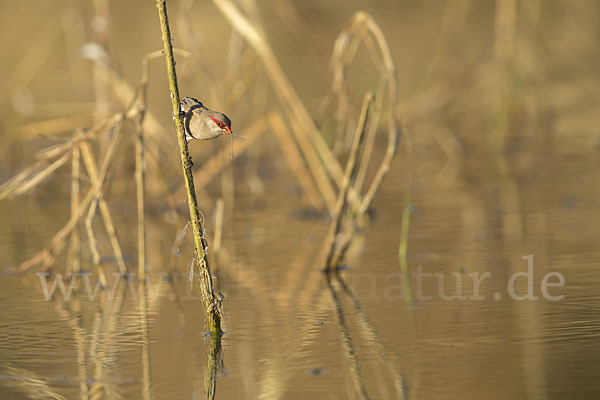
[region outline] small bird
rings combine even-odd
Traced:
[[[224,133],[235,137],[231,129],[231,122],[229,118],[222,113],[211,110],[207,108],[197,99],[189,97],[185,97],[181,102],[181,110],[185,113],[184,120],[186,139],[188,142],[193,139],[208,140],[216,138]]]

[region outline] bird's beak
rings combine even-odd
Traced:
[[[232,132],[230,127],[228,126],[226,126],[222,129],[224,130],[226,134],[231,135],[232,135]]]

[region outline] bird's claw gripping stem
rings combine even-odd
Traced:
[[[178,116],[183,119],[184,118],[186,114],[185,111],[181,110],[177,113],[172,113],[173,120],[176,120],[176,116],[177,118]]]

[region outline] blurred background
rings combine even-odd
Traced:
[[[0,269],[25,269],[0,275],[0,398],[145,398],[300,399],[312,396],[327,398],[588,399],[598,397],[600,312],[597,235],[600,217],[598,104],[600,99],[599,34],[600,3],[596,1],[510,0],[369,0],[309,0],[167,1],[181,93],[227,115],[245,142],[230,142],[228,138],[190,143],[200,207],[203,213],[217,292],[223,296],[225,334],[217,366],[212,364],[199,290],[187,282],[194,250],[190,232],[183,232],[189,219],[164,61],[162,43],[156,5],[153,1],[38,1],[0,2],[2,61],[0,65],[0,185],[31,167],[42,174],[29,176],[30,187],[0,199]],[[62,252],[34,260],[71,218],[74,165],[71,156],[55,164],[53,149],[97,129],[90,146],[100,169],[118,129],[120,137],[102,189],[129,273],[137,270],[136,121],[145,64],[148,75],[142,127],[146,152],[146,261],[151,285],[147,298],[115,284],[89,298],[86,285],[76,284],[71,295],[46,298],[44,290],[77,265],[95,288],[98,278],[83,219],[77,223]],[[345,258],[341,280],[331,283],[323,277],[319,255],[331,221],[328,203],[300,141],[306,129],[293,116],[304,109],[343,170],[365,92],[376,92],[373,155],[361,179],[371,183],[388,145],[389,113],[396,114],[403,127],[395,158]],[[99,212],[93,218],[99,257],[111,283],[120,267]],[[507,283],[514,274],[527,271],[528,255],[533,255],[533,300],[516,301],[507,297]],[[377,38],[351,22],[358,11],[368,13],[387,45],[396,67],[391,76]],[[562,274],[566,284],[549,292],[564,299],[550,302],[539,289],[546,273]],[[449,297],[461,290],[465,296],[475,296],[471,274],[492,274],[480,287],[481,301]],[[249,45],[237,9],[263,38],[262,47]],[[339,86],[340,45],[355,43]],[[82,163],[79,184],[84,195],[93,183]],[[417,293],[414,276],[417,271],[432,274]],[[529,281],[519,278],[517,293],[527,293]],[[54,272],[47,281],[35,273]],[[79,236],[76,259],[72,236]],[[122,129],[113,128],[123,112]]]

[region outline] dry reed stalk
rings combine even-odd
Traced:
[[[356,176],[358,155],[363,140],[364,134],[368,128],[370,117],[370,108],[373,101],[373,95],[369,92],[365,97],[360,115],[347,165],[334,212],[334,220],[331,225],[328,235],[325,240],[327,252],[324,265],[326,272],[330,272],[332,268],[336,268],[339,260],[340,256],[336,256],[338,249],[336,245],[336,240],[342,229],[342,225],[348,203],[348,194],[352,183]]]
[[[69,153],[65,153],[64,155],[55,161],[46,168],[35,175],[21,185],[12,192],[10,196],[17,196],[26,193],[32,189],[49,176],[56,170],[68,162],[71,156]]]
[[[220,303],[214,293],[211,274],[208,259],[208,244],[204,232],[197,203],[192,167],[192,161],[189,154],[188,145],[186,140],[182,114],[180,108],[180,99],[171,37],[167,11],[166,0],[157,0],[157,5],[159,16],[171,95],[173,115],[175,120],[183,172],[186,188],[191,222],[194,235],[195,248],[200,268],[200,282],[202,294],[205,305],[205,311],[209,319],[211,332],[214,340],[222,335],[221,322],[222,316]]]
[[[340,185],[343,175],[340,165],[323,139],[309,114],[281,68],[272,50],[258,30],[239,10],[230,0],[212,0],[219,9],[235,31],[243,36],[262,59],[268,72],[269,77],[276,92],[283,104],[284,112],[292,122],[293,130],[304,154],[308,161],[311,172],[330,211],[335,203],[335,191],[329,180],[318,179],[322,176],[331,176],[338,186]],[[315,156],[308,156],[315,149],[323,162],[317,162]]]
[[[72,102],[67,101],[63,102],[44,102],[46,103],[37,102],[34,104],[35,108],[35,112],[34,114],[35,118],[39,118],[39,121],[50,120],[54,118],[59,118],[56,116],[70,117],[90,115],[92,114],[94,103],[91,101],[88,102],[84,101],[74,101]]]
[[[73,150],[72,157],[71,186],[71,219],[77,214],[80,200],[80,149],[78,147]],[[81,259],[80,246],[80,239],[79,230],[76,226],[72,232],[70,238],[70,245],[67,258],[67,275],[71,275],[73,273],[78,273],[80,270]],[[80,136],[81,132],[77,131],[75,135]]]
[[[412,173],[409,173],[407,185],[404,191],[403,206],[399,252],[399,260],[403,281],[403,291],[404,297],[410,307],[412,308],[412,292],[410,284],[410,275],[408,269],[407,255],[409,227],[410,227],[410,205],[412,193]]]
[[[349,109],[349,96],[346,91],[344,86],[344,90],[338,97],[338,107],[335,113],[336,123],[336,131],[334,141],[332,147],[333,154],[339,155],[347,145],[347,138],[349,135],[350,129],[348,129],[348,121],[347,116],[350,114]]]
[[[375,101],[372,108],[373,110],[371,114],[371,123],[369,124],[369,128],[366,134],[364,148],[354,186],[355,192],[360,193],[362,188],[371,157],[375,146],[375,140],[380,117],[382,112],[385,84],[384,80],[381,80],[377,91],[375,95]]]
[[[356,231],[364,224],[363,219],[373,200],[385,176],[389,170],[397,149],[397,143],[400,130],[398,122],[397,86],[396,69],[389,47],[379,27],[369,15],[363,12],[359,12],[354,15],[348,28],[341,33],[336,41],[332,58],[332,63],[334,74],[333,91],[338,94],[344,105],[347,101],[346,67],[350,64],[357,53],[361,40],[364,41],[376,67],[381,68],[381,74],[387,84],[389,105],[387,110],[388,142],[386,152],[376,172],[371,184],[361,198],[360,192],[371,155],[376,126],[370,133],[368,142],[361,161],[361,167],[354,185],[348,192],[348,197],[353,208],[353,213],[349,218],[346,230],[339,229],[332,239],[335,245],[335,250],[331,250],[325,267],[328,272],[331,267],[337,266],[348,248]],[[408,132],[406,132],[406,143],[410,166],[412,175],[412,143]],[[404,198],[404,207],[408,209],[410,202],[412,176],[409,179],[409,185]],[[401,242],[407,240],[408,230],[401,231]],[[383,80],[378,87],[378,95],[382,97]],[[376,106],[375,121],[380,116]]]
[[[35,176],[36,173],[40,173],[41,168],[44,167],[45,161],[38,161],[33,165],[27,168],[11,178],[7,181],[0,185],[0,200],[1,200],[15,196],[14,194],[17,189],[18,188],[23,185],[23,182],[26,182],[27,178],[31,176]]]
[[[273,131],[277,136],[282,149],[286,155],[285,159],[292,169],[297,177],[299,182],[303,188],[310,204],[318,210],[323,209],[323,200],[313,180],[307,171],[305,162],[301,155],[290,131],[280,113],[272,112],[267,116]]]
[[[61,254],[66,244],[66,238],[62,241],[58,243],[57,244],[55,248],[55,252],[50,254],[43,260],[42,265],[42,270],[45,271],[49,271],[54,263],[59,254]]]
[[[145,279],[146,275],[146,255],[145,216],[144,206],[145,186],[144,178],[145,173],[144,146],[143,130],[142,127],[143,113],[140,113],[141,116],[135,125],[136,135],[136,168],[135,172],[138,225],[138,279],[141,281]]]
[[[154,58],[161,56],[162,52],[156,51],[145,56],[142,62],[142,77],[139,85],[134,107],[135,113],[134,118],[136,166],[135,170],[136,192],[136,197],[138,221],[138,280],[143,281],[146,277],[146,245],[145,220],[145,150],[143,124],[147,106],[147,91],[149,71],[149,61]]]
[[[23,272],[40,263],[44,263],[44,270],[48,270],[50,265],[63,248],[66,240],[77,225],[80,219],[83,215],[84,210],[88,208],[94,196],[95,191],[93,186],[88,192],[85,198],[80,202],[76,212],[62,229],[58,231],[50,241],[46,247],[37,253],[31,258],[20,265],[17,269],[18,272]],[[49,148],[44,151],[39,153],[40,160],[38,162],[44,162],[48,159],[59,156],[62,151],[71,151],[78,147],[80,148],[99,133],[107,128],[111,128],[121,120],[122,116],[118,115],[101,122],[86,132],[82,135],[76,136],[67,143]],[[14,180],[21,182],[29,175],[21,173],[10,181],[6,183],[10,183]],[[31,169],[29,169],[23,172],[27,172]]]
[[[21,139],[30,139],[36,136],[44,135],[48,136],[76,130],[82,126],[88,126],[94,122],[94,117],[90,114],[84,114],[82,115],[72,116],[56,118],[28,123],[23,126],[23,133]]]
[[[114,117],[97,124],[88,130],[82,136],[75,136],[68,141],[62,144],[52,146],[40,151],[36,155],[37,161],[31,166],[0,185],[0,200],[20,195],[29,191],[48,177],[59,167],[65,164],[68,158],[64,159],[65,155],[70,157],[70,153],[84,141],[94,139],[101,132],[105,129],[113,126],[116,122],[118,118]],[[50,166],[46,165],[54,160]]]
[[[97,271],[102,288],[107,288],[108,284],[104,270],[101,264],[101,257],[98,249],[97,242],[92,225],[97,206],[99,199],[97,193],[96,184],[94,184],[94,200],[89,207],[87,216],[85,220],[85,225],[92,258],[92,262]],[[90,156],[84,150],[84,164],[90,163]],[[97,183],[98,181],[95,175],[94,176],[88,166],[88,176],[96,178],[95,182]]]
[[[361,11],[354,15],[348,28],[341,33],[336,41],[332,58],[332,63],[334,74],[333,91],[341,95],[346,79],[345,69],[355,55],[362,38],[374,59],[374,64],[383,68],[382,72],[387,80],[389,105],[387,113],[388,127],[388,145],[383,160],[380,165],[369,188],[363,196],[357,214],[362,216],[369,208],[383,180],[389,169],[396,151],[399,131],[397,112],[397,86],[396,67],[386,40],[381,30],[369,14]],[[379,51],[379,57],[376,57],[374,48],[375,44]]]
[[[100,172],[98,172],[93,154],[90,147],[89,143],[83,143],[81,147],[83,159],[91,182],[93,187],[95,201],[91,204],[86,221],[86,226],[90,240],[95,265],[101,272],[100,259],[95,243],[92,226],[93,218],[97,207],[99,207],[102,218],[121,274],[127,274],[127,269],[123,255],[116,233],[112,217],[106,201],[103,197],[104,186],[122,131],[122,118],[119,123],[115,126],[113,136],[109,142]],[[105,278],[103,284],[107,283]]]

